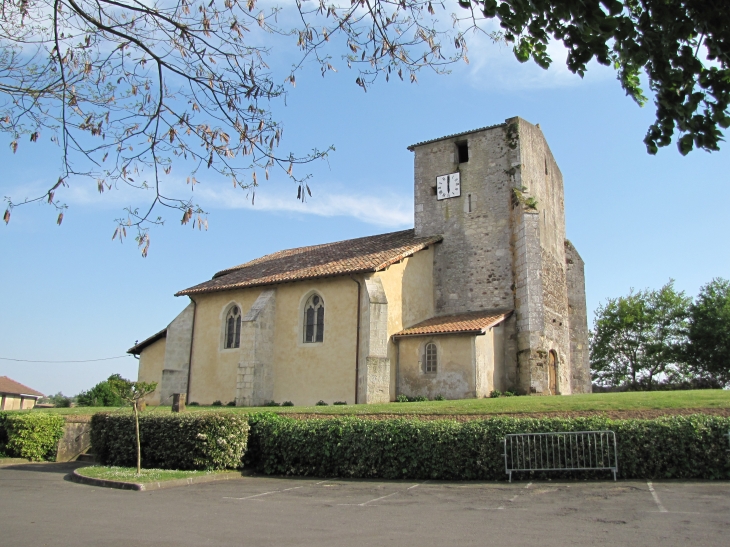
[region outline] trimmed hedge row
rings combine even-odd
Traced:
[[[626,479],[730,479],[730,458],[727,434],[730,429],[730,418],[701,415],[668,417],[651,420],[613,420],[602,418],[495,418],[461,423],[447,420],[429,421],[414,419],[371,420],[352,417],[299,420],[267,412],[252,415],[206,414],[142,415],[140,419],[143,466],[172,469],[216,469],[248,467],[265,474],[395,479],[504,480],[503,435],[510,433],[599,430],[613,430],[617,436],[619,477]],[[132,416],[96,414],[92,420],[92,444],[101,464],[132,466],[135,461],[134,421]],[[570,473],[562,476],[609,478],[604,471],[578,474]],[[560,474],[550,472],[549,477],[558,478]]]
[[[65,420],[62,416],[48,414],[7,412],[0,412],[0,455],[23,458],[33,461],[55,461],[58,444],[63,435]]]
[[[730,479],[730,469],[727,434],[730,429],[730,418],[701,415],[668,417],[651,420],[613,420],[601,418],[540,419],[503,417],[459,423],[454,421],[424,421],[412,419],[373,420],[349,418],[297,420],[270,414],[251,415],[251,441],[246,464],[265,474],[397,479],[500,480],[508,478],[504,470],[503,439],[506,433],[601,430],[614,430],[617,438],[619,477],[626,479]],[[586,477],[585,473],[564,475],[568,477]],[[591,476],[606,478],[606,474],[593,472]]]
[[[139,419],[142,466],[146,468],[173,469],[235,469],[242,467],[242,459],[247,447],[249,426],[246,416],[231,414],[201,414],[141,415]],[[136,466],[136,440],[134,416],[104,413],[93,415],[91,422],[91,442],[98,461],[103,464],[121,466]]]

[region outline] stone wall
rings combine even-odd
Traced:
[[[240,347],[240,359],[238,369],[236,391],[236,406],[260,406],[274,399],[274,369],[273,365],[276,289],[265,289],[260,295],[242,319]]]
[[[441,315],[486,309],[513,308],[509,213],[511,182],[509,174],[509,150],[502,125],[486,129],[411,147],[415,151],[414,168],[415,229],[418,236],[425,236],[439,234],[444,236],[443,242],[435,247],[434,256],[435,315]],[[438,201],[435,192],[436,176],[460,172],[461,196]],[[468,143],[469,162],[458,163],[456,143]]]
[[[388,302],[381,278],[377,276],[368,276],[361,281],[361,297],[360,344],[358,379],[358,403],[381,403],[390,401],[390,384],[391,374],[388,353]]]
[[[515,309],[515,314],[505,325],[504,339],[505,365],[500,383],[504,388],[539,394],[572,393],[572,377],[567,286],[564,249],[565,227],[563,184],[562,175],[540,128],[519,118],[510,118],[503,124],[429,142],[414,145],[415,228],[418,235],[443,235],[443,241],[434,250],[434,285],[435,315],[443,315],[485,309]],[[460,174],[461,196],[438,201],[435,190],[437,176],[456,172]],[[551,350],[557,355],[556,384],[551,390],[548,363]],[[458,163],[457,145],[465,144],[469,150],[468,162]],[[535,208],[527,201],[531,199],[538,203]]]
[[[572,371],[571,381],[573,393],[590,393],[592,389],[590,370],[587,313],[585,291],[584,262],[573,245],[565,239],[565,246],[570,335],[570,348]]]
[[[75,460],[80,454],[85,453],[91,448],[90,434],[91,428],[90,426],[91,416],[82,416],[65,416],[65,423],[63,435],[59,442],[56,455],[56,462],[66,462]]]
[[[187,393],[188,383],[195,304],[191,302],[167,327],[167,331],[165,347],[164,368],[162,372],[161,383],[159,388],[160,394],[160,405],[171,405],[173,393]]]

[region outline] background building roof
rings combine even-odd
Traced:
[[[359,273],[380,271],[429,246],[442,240],[442,236],[416,237],[413,229],[324,244],[280,251],[216,273],[211,280],[179,292],[175,296],[196,294],[319,278]]]
[[[16,381],[6,376],[0,376],[0,393],[14,395],[28,395],[36,397],[43,397],[43,394]]]

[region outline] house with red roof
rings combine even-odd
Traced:
[[[0,376],[0,410],[15,410],[32,409],[35,405],[38,399],[45,395],[6,376]]]
[[[313,406],[317,401],[365,404],[392,401],[400,395],[453,399],[488,396],[494,389],[541,395],[589,392],[588,336],[583,260],[566,237],[562,175],[539,126],[514,117],[504,123],[418,143],[409,147],[414,154],[414,229],[280,251],[215,273],[211,279],[176,293],[190,303],[168,326],[128,350],[139,357],[139,379],[160,384],[148,402],[170,405],[174,393],[185,394],[189,402],[258,406],[274,401]]]

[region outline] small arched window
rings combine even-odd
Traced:
[[[324,326],[324,304],[322,298],[317,294],[313,294],[307,301],[304,308],[304,343],[314,343],[323,342]]]
[[[437,373],[437,362],[438,358],[436,345],[433,343],[428,343],[425,347],[425,373]]]
[[[240,341],[241,323],[242,319],[240,310],[238,306],[234,305],[229,310],[226,317],[224,347],[227,349],[240,347]]]

